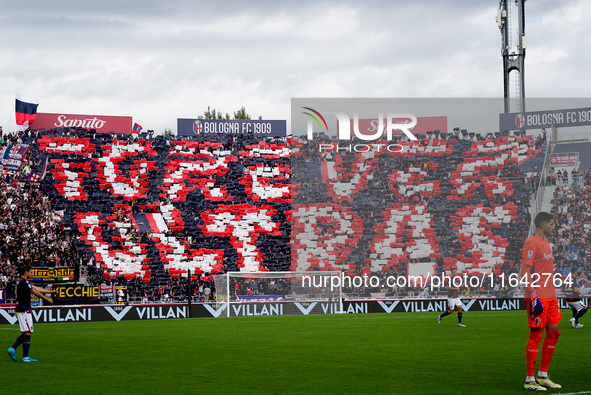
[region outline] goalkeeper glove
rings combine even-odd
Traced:
[[[534,317],[542,313],[543,311],[543,306],[542,302],[537,298],[539,297],[535,297],[531,302],[530,311],[530,316],[533,321]]]

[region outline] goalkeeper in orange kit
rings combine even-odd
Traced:
[[[546,390],[546,388],[561,388],[561,386],[551,381],[548,375],[548,368],[552,358],[556,344],[560,334],[559,322],[562,317],[556,296],[554,281],[554,262],[551,247],[547,237],[554,231],[555,226],[553,216],[546,212],[539,212],[534,221],[536,228],[534,234],[527,239],[522,250],[521,279],[525,286],[525,297],[528,315],[528,320],[530,331],[526,349],[526,380],[523,388],[530,390]],[[544,328],[546,332],[542,348],[542,357],[537,376],[535,376],[535,369],[540,343],[544,335]]]

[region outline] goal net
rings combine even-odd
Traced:
[[[343,294],[342,289],[341,272],[335,271],[323,271],[319,272],[231,272],[214,277],[216,309],[228,309],[223,315],[230,316],[239,315],[290,314],[290,310],[306,311],[306,314],[313,314],[316,310],[312,308],[319,302],[324,303],[321,307],[332,313],[337,313],[341,311]],[[259,310],[254,310],[232,305],[242,305],[255,302],[259,306]]]

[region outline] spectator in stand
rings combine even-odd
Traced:
[[[571,178],[573,186],[577,184],[578,184],[579,178],[579,173],[577,169],[573,168],[571,172]]]
[[[38,183],[27,181],[23,172],[6,173],[0,179],[0,274],[7,278],[15,276],[17,267],[25,262],[37,262],[41,265],[64,265],[73,266],[78,263],[78,252],[73,249],[62,230],[61,223],[53,213],[49,201],[45,197]],[[25,162],[31,163],[30,157],[26,157]],[[10,139],[9,135],[4,135],[3,140]]]
[[[210,301],[211,293],[211,287],[210,289],[209,285],[205,285],[204,292],[203,290],[204,300],[205,302],[209,302]]]
[[[563,275],[568,275],[572,268],[579,268],[583,274],[583,278],[588,277],[591,273],[591,268],[589,265],[589,257],[591,253],[591,215],[589,209],[589,204],[591,192],[591,185],[579,185],[571,187],[556,188],[552,202],[553,206],[552,211],[554,215],[557,226],[564,227],[551,239],[556,247],[555,259],[559,264],[558,268]],[[579,285],[581,289],[587,288],[582,283]]]

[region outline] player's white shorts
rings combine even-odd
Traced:
[[[583,309],[585,309],[586,306],[581,302],[583,301],[578,301],[574,302],[567,302],[571,309],[575,309],[577,312]]]
[[[20,328],[20,332],[33,332],[33,318],[31,313],[27,312],[24,313],[18,312],[15,315],[17,318]]]
[[[461,299],[459,298],[449,298],[447,302],[448,302],[448,307],[451,311],[452,310],[457,306],[461,306]]]

